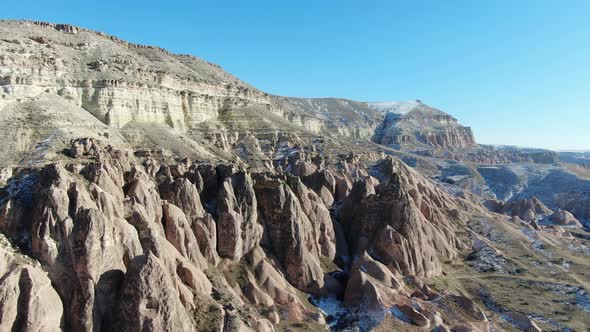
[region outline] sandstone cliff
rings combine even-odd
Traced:
[[[1,21],[0,33],[3,37],[0,43],[1,60],[0,83],[3,87],[0,108],[18,100],[35,98],[44,92],[59,95],[72,104],[85,110],[110,127],[121,128],[133,121],[164,124],[180,131],[185,131],[204,121],[215,118],[224,110],[234,107],[255,106],[272,112],[312,131],[319,131],[322,126],[321,121],[306,116],[300,112],[286,112],[273,103],[272,98],[225,72],[218,66],[192,56],[174,54],[160,48],[129,43],[103,33],[66,25],[29,21]]]
[[[373,139],[376,143],[387,145],[411,147],[415,149],[422,145],[430,146],[436,148],[444,148],[448,149],[459,148],[466,148],[475,145],[475,140],[472,132],[470,128],[459,125],[456,119],[449,115],[443,112],[430,107],[418,101],[405,104],[396,104],[395,107],[384,107],[389,105],[381,103],[373,103],[369,105],[374,108],[387,112],[383,122],[376,130]]]

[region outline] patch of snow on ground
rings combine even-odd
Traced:
[[[343,306],[342,301],[333,296],[329,296],[327,297],[323,297],[313,298],[313,303],[319,308],[326,314],[335,316],[339,314],[344,314],[349,310]]]
[[[327,316],[326,321],[331,331],[340,331],[351,328],[353,330],[364,332],[369,332],[384,319],[387,312],[387,308],[375,309],[369,309],[362,305],[354,307],[348,307],[344,306],[341,300],[333,296],[325,297],[310,297],[310,302]]]
[[[338,323],[339,319],[346,315],[350,311],[345,307],[343,306],[342,302],[332,295],[327,297],[312,297],[311,302],[314,306],[318,307],[327,317],[327,322],[330,327],[334,327]]]
[[[409,100],[411,101],[387,102],[376,102],[366,103],[369,107],[375,110],[383,112],[389,112],[399,114],[404,114],[410,112],[421,103],[416,100]]]
[[[521,230],[522,232],[527,238],[531,243],[531,247],[535,250],[539,252],[549,259],[553,256],[548,252],[546,251],[543,242],[535,238],[536,231],[532,229],[526,227],[522,227]],[[550,265],[554,265],[549,262],[548,263]]]
[[[584,291],[583,289],[579,289],[576,293],[576,303],[585,310],[585,311],[590,312],[590,299],[589,294]]]

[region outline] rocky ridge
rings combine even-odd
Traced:
[[[129,43],[102,33],[67,25],[30,21],[1,21],[1,35],[8,37],[1,40],[2,68],[0,84],[5,86],[1,106],[8,104],[16,98],[32,98],[45,91],[57,94],[77,107],[81,107],[110,127],[121,128],[133,121],[160,123],[181,131],[185,131],[204,121],[217,117],[220,112],[231,107],[240,107],[252,105],[266,109],[314,131],[319,131],[321,123],[317,120],[292,112],[288,114],[274,105],[269,95],[259,91],[225,72],[218,66],[192,56],[173,54],[161,48]]]
[[[61,140],[64,147],[70,139],[98,133],[118,143],[134,146],[150,144],[162,145],[160,137],[167,136],[172,149],[185,151],[200,148],[203,140],[226,141],[236,132],[234,118],[247,109],[264,114],[265,121],[276,131],[283,131],[286,123],[313,134],[345,136],[357,139],[371,139],[377,143],[437,158],[494,163],[541,160],[537,154],[491,149],[476,145],[470,128],[462,126],[450,115],[417,101],[390,103],[369,103],[337,98],[297,98],[273,96],[258,90],[224,71],[218,66],[193,56],[174,54],[158,47],[133,44],[103,33],[68,25],[31,21],[15,21],[5,20],[0,22],[0,53],[0,85],[3,89],[0,101],[0,109],[5,109],[2,120],[3,130],[7,136],[18,137],[7,149],[12,160],[18,160],[23,152],[34,148],[36,143],[48,139]],[[241,130],[256,131],[260,124],[255,123]],[[67,120],[85,125],[72,126]],[[177,143],[179,135],[185,137]],[[23,120],[27,125],[18,125]]]
[[[92,139],[74,140],[63,162],[17,172],[3,191],[0,229],[18,248],[35,262],[16,264],[23,271],[31,271],[36,264],[40,280],[28,287],[49,287],[54,307],[63,309],[51,313],[55,319],[43,316],[34,318],[32,324],[51,324],[48,329],[103,330],[121,326],[134,330],[193,330],[208,327],[231,331],[240,326],[271,331],[273,324],[302,322],[310,319],[320,326],[325,318],[307,306],[298,294],[342,296],[350,307],[368,305],[370,310],[380,310],[410,299],[408,286],[401,281],[404,276],[429,277],[440,275],[442,262],[455,257],[467,246],[453,235],[471,213],[486,215],[483,208],[447,195],[399,161],[385,159],[375,166],[380,179],[370,176],[359,160],[348,162],[341,160],[339,169],[319,160],[314,163],[305,157],[276,162],[296,171],[285,173],[273,169],[260,173],[252,173],[232,165],[197,163],[187,160],[177,163],[158,162],[151,158],[138,158],[130,151],[117,150]],[[368,213],[372,209],[351,209],[351,205],[392,204],[391,216],[382,220]],[[325,265],[329,261],[338,262],[350,275],[345,283],[330,274]],[[329,210],[336,198],[343,203],[334,221]],[[359,258],[376,267],[366,271],[359,264]],[[382,294],[361,291],[367,287],[384,289]],[[27,313],[26,307],[17,307],[16,316]],[[14,327],[17,321],[3,320],[3,324]],[[428,310],[421,313],[440,323]],[[431,324],[428,317],[417,324]]]
[[[376,143],[389,146],[415,146],[414,149],[420,145],[446,149],[461,148],[467,148],[475,145],[475,140],[472,132],[470,128],[459,125],[456,119],[447,114],[416,101],[406,106],[403,104],[396,105],[392,108],[383,107],[383,104],[370,104],[375,108],[388,111],[383,123],[376,130],[373,139]]]
[[[499,259],[504,256],[495,245],[474,232],[472,220],[510,224],[469,199],[451,196],[402,162],[391,158],[367,160],[353,155],[324,159],[309,147],[294,154],[278,155],[267,171],[249,171],[237,165],[180,160],[156,154],[144,158],[139,151],[117,149],[93,139],[74,139],[60,162],[36,168],[18,169],[1,192],[0,230],[9,239],[3,243],[5,276],[14,274],[18,283],[6,284],[5,290],[12,290],[6,301],[23,302],[28,289],[44,289],[43,303],[35,297],[29,306],[16,306],[3,323],[5,327],[21,326],[21,315],[31,315],[30,306],[39,307],[42,313],[27,319],[31,327],[42,326],[50,330],[107,330],[119,325],[132,330],[240,330],[275,331],[282,326],[303,326],[307,329],[322,329],[327,319],[336,319],[336,326],[352,325],[365,330],[396,322],[418,327],[489,329],[491,324],[482,308],[463,295],[437,291],[426,285],[423,280],[445,275],[446,265],[472,250],[479,268],[489,260],[487,248]],[[321,311],[323,298],[338,297],[345,314],[333,317]],[[555,233],[556,227],[539,224],[531,229],[543,237],[572,237],[569,233]],[[555,224],[567,225],[572,217],[564,213],[552,215]]]

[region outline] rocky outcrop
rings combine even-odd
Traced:
[[[435,148],[454,149],[468,148],[475,145],[475,140],[472,132],[470,128],[459,125],[456,119],[445,113],[427,106],[419,102],[415,102],[405,109],[400,110],[398,109],[388,112],[385,117],[382,124],[376,128],[375,133],[372,140],[379,144],[395,146],[401,146],[412,149],[415,149],[421,145]]]
[[[28,319],[24,313],[17,324],[40,324],[50,330],[62,327],[76,331],[109,329],[115,326],[126,326],[130,329],[165,330],[195,330],[193,315],[206,315],[210,309],[197,305],[199,301],[214,302],[211,297],[212,285],[204,273],[209,262],[217,262],[214,221],[203,211],[197,189],[191,182],[183,178],[173,178],[172,174],[181,175],[176,170],[160,182],[144,170],[133,157],[90,140],[74,141],[67,154],[76,158],[69,165],[51,164],[31,174],[38,174],[28,181],[23,181],[28,175],[19,174],[10,183],[19,190],[8,194],[8,200],[2,199],[3,232],[14,242],[25,248],[49,270],[47,276],[30,267],[25,267],[18,273],[23,305],[30,289],[46,294],[46,302],[29,302]],[[14,265],[9,258],[3,257],[1,264]],[[44,318],[32,316],[47,310]]]
[[[516,216],[525,221],[532,221],[539,220],[553,213],[551,210],[535,197],[530,198],[520,199],[506,202],[495,200],[487,200],[484,204],[487,208],[494,212],[504,214],[515,217]]]
[[[261,244],[271,250],[277,257],[285,271],[287,280],[298,288],[310,292],[318,292],[323,285],[323,273],[320,267],[318,241],[313,232],[314,228],[311,221],[305,213],[296,195],[284,181],[278,178],[261,176],[256,179],[255,190],[257,199],[260,204],[260,217],[265,226],[265,234]]]
[[[9,247],[10,245],[4,236],[0,234],[0,330],[7,331],[13,330],[26,331],[61,331],[64,307],[58,294],[52,286],[46,272],[41,269],[38,264],[15,252]]]
[[[161,48],[129,43],[106,34],[64,24],[23,21],[1,21],[0,33],[11,36],[11,42],[0,41],[1,63],[6,70],[1,73],[0,81],[6,95],[0,102],[0,107],[23,98],[31,98],[45,91],[63,98],[75,106],[85,110],[110,127],[121,128],[132,122],[146,122],[162,124],[184,132],[207,120],[214,119],[224,112],[233,108],[258,107],[285,119],[310,131],[319,132],[324,125],[320,119],[308,116],[300,111],[296,112],[283,109],[268,95],[255,89],[224,71],[218,66],[193,56],[173,54]],[[18,54],[38,54],[33,57],[23,57]]]
[[[326,318],[302,299],[302,291],[315,297],[338,296],[351,313],[375,326],[389,318],[418,327],[464,326],[485,331],[488,323],[485,314],[470,299],[433,290],[418,278],[444,275],[444,263],[458,258],[461,250],[467,248],[460,234],[471,220],[495,217],[470,199],[451,196],[400,161],[388,157],[368,167],[357,155],[339,155],[336,160],[325,158],[306,146],[295,153],[277,154],[273,161],[276,168],[265,171],[247,170],[241,165],[222,163],[215,165],[153,154],[146,156],[116,149],[92,139],[74,140],[60,163],[51,163],[38,169],[19,170],[0,193],[0,231],[47,270],[47,275],[32,264],[4,269],[7,304],[24,301],[29,288],[47,293],[45,300],[29,300],[28,306],[43,314],[0,305],[10,327],[21,323],[19,309],[28,313],[30,325],[81,331],[112,329],[119,326],[131,330],[251,330],[273,331],[275,324],[320,329]],[[452,308],[464,318],[447,323],[446,308]],[[13,266],[12,259],[3,257],[0,265]],[[560,236],[556,225],[552,236]]]
[[[330,213],[326,206],[325,201],[320,198],[316,193],[304,185],[300,178],[288,176],[287,183],[299,200],[302,209],[312,225],[315,239],[321,255],[333,260],[336,253],[336,237],[332,220]]]
[[[207,264],[205,259],[203,256],[198,244],[197,238],[189,222],[181,209],[172,204],[164,203],[163,206],[163,216],[162,221],[164,228],[166,238],[176,249],[179,253],[190,261],[196,266],[201,268],[205,268]],[[193,221],[193,223],[198,223],[198,221]]]
[[[299,299],[300,290],[319,295],[338,288],[338,282],[324,274],[322,267],[336,257],[337,239],[330,212],[324,200],[298,177],[277,173],[251,173],[229,164],[210,165],[193,163],[187,160],[180,163],[158,163],[151,157],[139,157],[90,139],[74,140],[65,153],[64,163],[50,164],[40,169],[18,173],[9,183],[10,190],[2,191],[0,229],[48,268],[48,279],[64,307],[63,313],[57,312],[66,328],[78,331],[124,326],[128,329],[191,330],[203,324],[221,325],[221,317],[225,316],[229,326],[273,330],[268,326],[284,321],[295,323],[308,319],[321,323],[323,318],[307,308]],[[260,305],[267,309],[260,315],[244,317],[233,309],[222,308],[227,298],[242,307]],[[330,187],[327,197],[332,197],[336,185],[328,170],[320,171],[322,188]]]
[[[402,289],[403,283],[400,279],[400,275],[396,275],[392,272],[383,264],[375,260],[366,253],[357,257],[351,268],[351,274],[348,280],[344,296],[344,302],[348,305],[366,305],[368,308],[377,309],[385,307],[390,307],[396,302],[398,293]]]
[[[421,327],[426,328],[430,327],[430,323],[429,319],[412,306],[408,305],[396,305],[393,310],[399,313],[400,316],[405,319],[410,323],[417,326]]]
[[[153,253],[150,252],[146,255],[138,256],[130,263],[129,268],[122,285],[121,298],[118,307],[119,320],[122,324],[121,328],[125,330],[168,331],[192,331],[193,327],[190,318],[178,296],[174,291],[174,285],[163,265]]]
[[[253,187],[253,182],[249,174],[243,170],[229,176],[223,181],[218,195],[217,206],[218,221],[217,222],[217,236],[218,240],[217,249],[221,257],[238,260],[245,254],[258,245],[262,237],[262,225],[259,224],[257,211],[258,205],[255,193]]]
[[[457,305],[467,313],[478,321],[487,321],[487,318],[480,307],[473,301],[463,296],[449,295],[448,298],[452,302]]]
[[[159,192],[161,197],[181,209],[186,216],[191,220],[195,220],[202,217],[205,212],[201,203],[199,193],[197,187],[186,178],[180,177],[174,180],[169,178],[159,184]]]
[[[421,182],[417,174],[406,166],[387,158],[378,167],[376,171],[383,179],[374,192],[367,179],[356,182],[348,199],[360,199],[356,201],[345,201],[340,216],[340,220],[346,230],[352,253],[359,254],[366,250],[374,253],[379,260],[388,266],[402,273],[423,276],[433,276],[441,273],[442,262],[456,256],[461,245],[454,235],[455,226],[463,222],[461,215],[456,213],[458,204],[429,183]],[[349,209],[346,205],[355,207]]]
[[[581,227],[583,226],[577,218],[571,213],[567,211],[563,210],[558,210],[552,214],[547,217],[543,222],[547,223],[560,226],[577,227]]]

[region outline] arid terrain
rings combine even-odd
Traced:
[[[291,98],[265,93],[224,71],[221,67],[190,55],[174,54],[158,47],[133,44],[107,34],[65,24],[0,20],[0,209],[0,331],[491,331],[589,331],[590,319],[590,152],[566,152],[477,144],[472,129],[462,125],[458,119],[419,100],[388,102],[368,102],[337,98]]]

